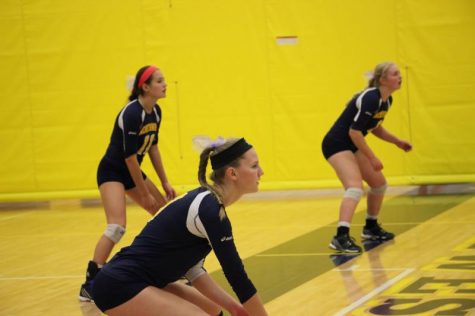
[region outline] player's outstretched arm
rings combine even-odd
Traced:
[[[208,273],[203,273],[192,282],[193,287],[194,287],[205,296],[228,311],[234,316],[248,315],[246,311],[242,305],[235,299],[225,291],[210,277]]]

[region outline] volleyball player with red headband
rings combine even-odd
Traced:
[[[160,70],[154,66],[145,66],[138,70],[135,79],[133,89],[129,98],[129,102],[120,112],[116,118],[109,145],[99,165],[97,173],[97,182],[106,215],[107,227],[97,243],[92,260],[88,264],[85,283],[81,287],[79,297],[80,301],[92,301],[91,289],[94,278],[101,268],[106,262],[114,246],[121,239],[125,232],[126,222],[126,195],[146,210],[153,215],[170,200],[176,197],[176,192],[169,183],[164,169],[158,145],[158,136],[162,115],[157,100],[166,96],[166,85],[164,77]],[[160,180],[166,196],[164,197],[153,183],[146,176],[141,170],[140,165],[147,152]]]

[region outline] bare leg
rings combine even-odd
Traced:
[[[344,151],[333,155],[328,160],[328,161],[335,171],[345,190],[349,188],[357,188],[362,189],[362,178],[357,161],[354,154],[350,151]],[[340,205],[339,220],[351,223],[353,215],[358,204],[357,200],[350,198],[344,197]]]
[[[372,188],[380,188],[386,184],[386,180],[384,176],[381,171],[375,171],[372,167],[368,159],[361,153],[357,151],[356,156],[363,178],[368,185]],[[370,189],[367,196],[367,211],[369,215],[377,217],[379,215],[384,197],[384,193],[372,193]]]
[[[386,184],[385,178],[381,171],[375,171],[371,166],[367,158],[362,153],[357,153],[357,157],[363,177],[370,187],[371,188],[367,196],[367,214],[366,223],[361,236],[365,239],[388,241],[394,238],[394,234],[386,231],[378,224],[378,216],[380,212],[384,197],[384,192]]]
[[[99,188],[103,205],[105,211],[107,224],[116,224],[125,228],[126,221],[125,198],[125,193],[124,186],[118,182],[107,182],[102,184]],[[86,275],[86,281],[81,286],[79,297],[79,301],[92,301],[92,297],[91,290],[92,282],[99,271],[102,265],[104,265],[110,255],[115,244],[111,239],[102,234],[97,243],[94,252],[93,259],[88,264]]]
[[[338,226],[336,234],[329,245],[330,248],[347,253],[358,253],[362,251],[361,247],[355,244],[350,236],[350,228],[352,219],[357,206],[362,194],[362,178],[357,161],[354,155],[351,151],[344,151],[335,154],[328,159],[329,162],[334,169],[345,190],[345,193],[340,205],[340,210]]]
[[[193,287],[183,284],[179,282],[175,282],[167,285],[164,290],[184,299],[190,302],[199,307],[210,315],[217,315],[221,312],[222,308],[206,297]]]
[[[126,210],[125,191],[123,185],[118,182],[106,182],[101,185],[99,189],[106,216],[107,224],[117,224],[125,227],[126,223]],[[99,264],[104,265],[110,255],[115,244],[108,238],[104,235],[102,235],[97,244],[94,253],[93,261]]]
[[[152,316],[167,315],[171,316],[186,315],[190,315],[203,316],[208,314],[197,306],[184,299],[177,296],[164,290],[149,286],[134,297],[128,301],[116,307],[106,311],[106,314],[110,316],[126,316],[130,315],[139,316]]]

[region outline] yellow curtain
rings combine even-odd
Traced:
[[[400,184],[475,181],[475,131],[471,120],[475,113],[475,3],[471,0],[420,0],[352,1],[212,0],[96,1],[88,0],[77,3],[56,0],[18,1],[0,2],[0,96],[2,100],[0,107],[0,201],[65,197],[89,197],[98,195],[95,179],[97,165],[107,146],[115,117],[128,97],[127,82],[142,65],[155,64],[161,68],[168,83],[167,98],[160,102],[164,114],[159,143],[168,177],[178,190],[183,191],[196,185],[198,154],[192,149],[191,140],[194,135],[227,136],[243,136],[256,146],[265,172],[262,189],[314,188],[339,185],[333,171],[321,155],[320,144],[323,137],[352,95],[366,86],[365,74],[379,62],[390,60],[398,63],[403,75],[403,88],[394,94],[394,104],[384,123],[386,128],[413,143],[414,151],[408,154],[371,136],[367,138],[385,165],[385,172],[390,184]],[[143,168],[149,176],[159,184],[151,166],[147,160]]]

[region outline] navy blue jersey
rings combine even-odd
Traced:
[[[110,143],[105,154],[104,159],[115,166],[126,169],[125,159],[136,153],[140,165],[144,156],[149,150],[151,146],[157,144],[158,140],[158,133],[161,121],[161,108],[156,104],[151,113],[147,113],[138,100],[133,100],[126,105],[121,111],[116,118],[112,134],[110,139]]]
[[[359,130],[365,135],[370,131],[378,126],[383,122],[384,118],[392,103],[392,99],[391,95],[386,101],[382,101],[380,92],[378,88],[369,88],[354,96],[347,105],[328,133],[328,136],[334,139],[349,140],[350,138],[348,133],[350,129]]]
[[[204,271],[202,265],[205,257],[213,250],[220,263],[224,273],[228,281],[241,302],[245,302],[257,292],[247,275],[234,243],[231,224],[223,207],[211,192],[203,188],[198,188],[185,194],[168,205],[152,219],[146,225],[130,246],[121,249],[108,264],[103,267],[102,272],[121,281],[132,281],[141,280],[158,287],[162,287],[183,277],[193,269],[193,275],[197,275],[196,270]]]

